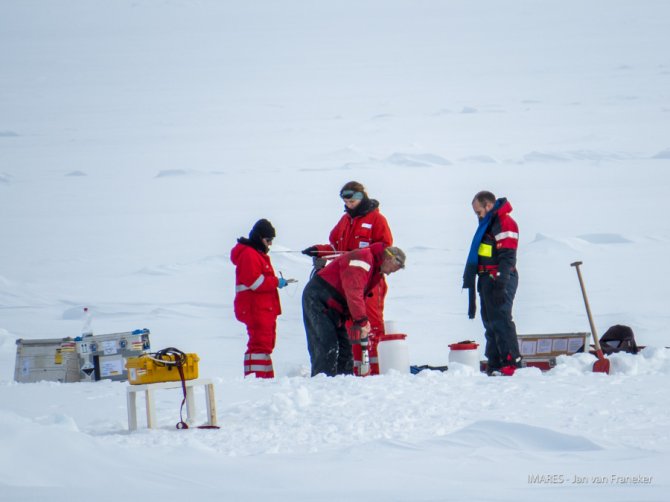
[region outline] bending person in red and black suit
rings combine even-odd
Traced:
[[[405,266],[405,254],[398,247],[387,247],[380,242],[364,248],[349,252],[335,259],[324,268],[318,271],[305,287],[302,299],[304,320],[311,363],[311,376],[323,373],[329,376],[353,373],[353,359],[350,338],[355,342],[366,339],[371,330],[366,310],[365,300],[367,293],[377,286],[385,274],[392,274]],[[348,336],[346,325],[347,320],[353,320]]]
[[[495,195],[488,191],[481,191],[475,195],[471,205],[480,222],[472,242],[465,270],[463,287],[470,289],[469,318],[474,319],[476,310],[474,298],[475,276],[478,276],[477,287],[481,302],[481,317],[485,328],[486,346],[485,353],[488,363],[488,374],[513,375],[516,368],[522,366],[515,324],[512,319],[512,307],[518,284],[518,273],[516,267],[516,260],[519,234],[517,224],[510,215],[512,207],[506,198],[496,199]]]

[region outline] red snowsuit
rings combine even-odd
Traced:
[[[366,318],[365,295],[376,287],[382,278],[381,265],[384,259],[384,244],[376,243],[369,247],[344,254],[319,271],[309,282],[303,292],[303,317],[305,325],[312,369],[312,376],[321,373],[331,376],[342,374],[352,374],[354,367],[351,346],[345,325],[347,319],[363,324]]]
[[[329,238],[330,245],[316,245],[317,249],[325,255],[327,251],[350,251],[367,247],[371,244],[381,242],[386,247],[393,245],[393,237],[387,221],[379,210],[379,201],[372,199],[364,199],[361,203],[361,211],[354,217],[346,212],[331,231]],[[383,276],[378,284],[366,296],[366,308],[367,316],[371,326],[371,333],[369,349],[371,368],[371,374],[378,374],[377,347],[377,336],[385,334],[383,314],[385,297],[387,292],[387,284]],[[360,344],[353,346],[356,375],[360,366],[361,356]]]
[[[236,267],[236,294],[234,302],[234,310],[236,318],[246,325],[249,338],[244,360],[244,375],[254,374],[261,378],[274,378],[274,373],[271,356],[275,345],[276,335],[276,319],[281,312],[278,290],[278,280],[273,269],[269,256],[253,247],[247,239],[240,239],[237,244],[231,251],[231,261]]]
[[[346,305],[341,305],[343,312],[348,312],[348,317],[362,325],[366,317],[367,309],[366,294],[375,288],[384,277],[381,271],[381,266],[384,259],[384,251],[387,246],[379,242],[367,248],[354,252],[345,254],[335,260],[328,266],[319,271],[317,275],[326,282],[346,301]]]

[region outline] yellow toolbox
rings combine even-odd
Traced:
[[[185,380],[198,379],[198,366],[199,358],[197,354],[191,353],[186,354],[182,353],[165,353],[165,351],[160,351],[157,353],[144,354],[138,357],[129,357],[126,362],[126,367],[128,371],[128,379],[129,383],[135,385],[174,381],[180,381],[181,379],[177,363],[181,363]]]

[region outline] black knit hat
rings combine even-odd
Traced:
[[[261,239],[265,238],[268,239],[274,239],[276,235],[275,229],[270,222],[266,219],[259,219],[254,225],[248,237],[253,240],[254,235]]]

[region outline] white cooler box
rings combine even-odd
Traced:
[[[71,382],[80,382],[80,371],[79,356],[76,351],[76,342],[71,338],[59,338],[57,339],[35,339],[31,340],[21,339],[16,340],[17,348],[14,379],[18,382],[25,383],[30,383],[42,381]]]

